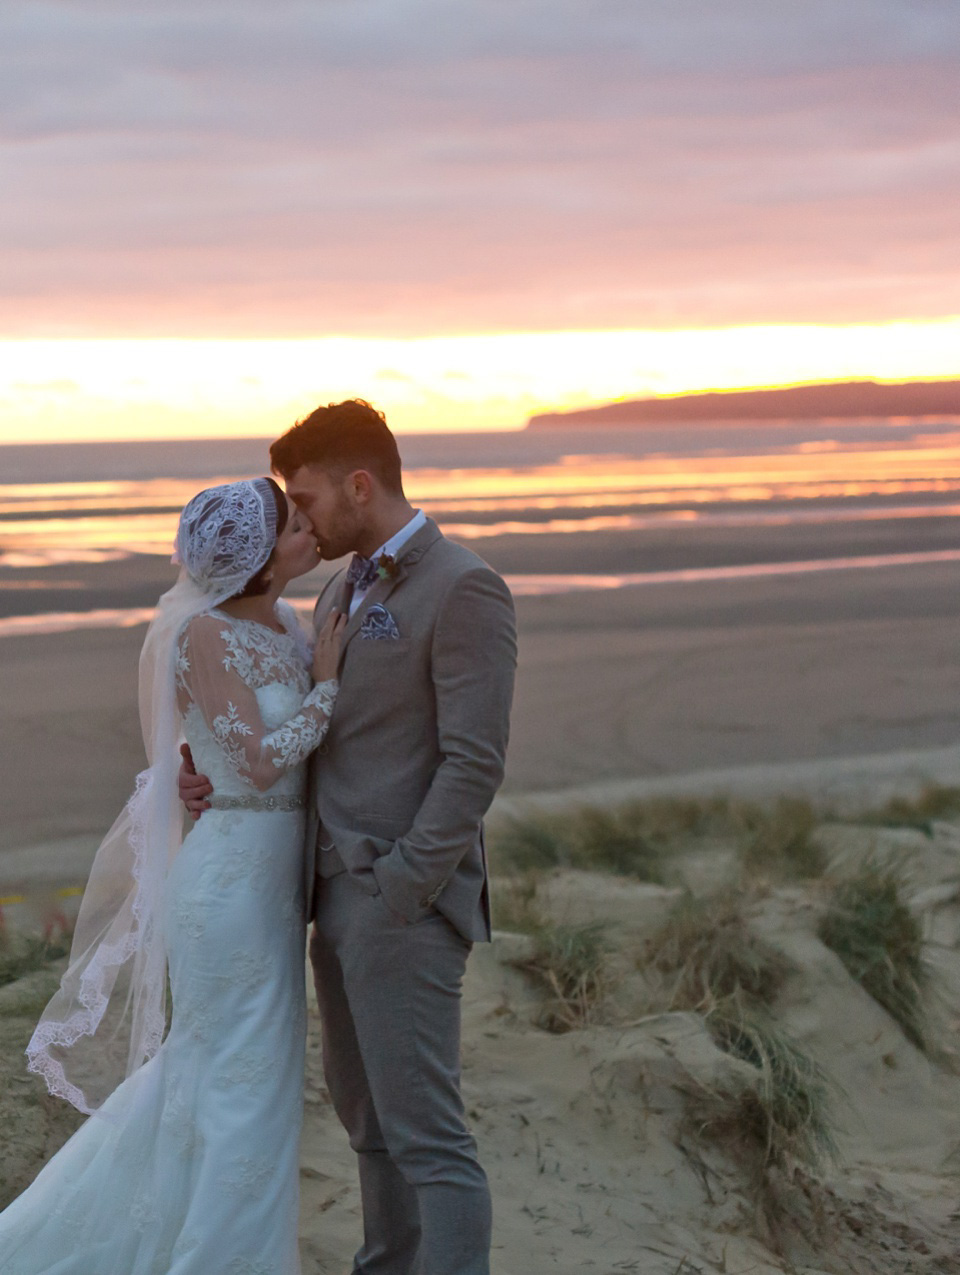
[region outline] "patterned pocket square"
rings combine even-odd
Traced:
[[[375,640],[399,640],[400,633],[395,621],[389,611],[382,604],[374,604],[369,607],[364,616],[359,633],[360,639]]]

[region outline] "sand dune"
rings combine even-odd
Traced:
[[[895,1274],[960,1270],[960,1221],[956,1214],[956,1159],[960,1143],[960,1073],[950,1049],[960,1002],[960,824],[939,823],[931,836],[916,831],[823,827],[838,872],[871,848],[914,852],[913,903],[936,953],[944,1052],[922,1055],[815,935],[824,893],[818,885],[773,886],[756,894],[748,910],[752,930],[787,955],[794,968],[772,1007],[775,1019],[822,1067],[830,1082],[839,1161],[820,1170],[773,1171],[769,1184],[779,1205],[774,1221],[758,1204],[757,1183],[740,1148],[701,1133],[698,1102],[707,1095],[735,1095],[759,1084],[757,1068],[717,1047],[700,1014],[641,1011],[645,1001],[644,945],[676,898],[679,890],[588,873],[555,873],[543,884],[539,903],[556,922],[601,919],[616,942],[621,983],[602,1023],[558,1036],[535,1026],[540,993],[510,962],[530,940],[503,932],[472,956],[465,990],[464,1094],[494,1190],[496,1226],[493,1270],[499,1275],[566,1275],[642,1271],[646,1275]],[[330,1106],[319,1067],[318,1022],[312,1014],[302,1166],[302,1242],[305,1275],[329,1275],[346,1270],[360,1231],[359,1198],[352,1156]],[[0,1117],[7,1132],[0,1167],[7,1199],[25,1184],[76,1123],[68,1109],[38,1093],[37,1083],[23,1074],[19,1051],[53,975],[41,972],[0,990]]]

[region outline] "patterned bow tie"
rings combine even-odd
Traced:
[[[359,554],[355,554],[347,570],[346,583],[356,589],[365,590],[369,588],[378,577],[378,568],[376,562]]]
[[[369,589],[373,583],[380,579],[393,580],[398,573],[398,564],[392,556],[382,552],[375,560],[355,554],[347,570],[346,583],[361,591]]]

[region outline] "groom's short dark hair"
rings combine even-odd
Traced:
[[[270,446],[271,467],[274,473],[289,479],[301,466],[317,466],[336,475],[363,469],[373,473],[386,489],[402,495],[401,463],[395,439],[386,423],[384,415],[363,399],[351,399],[342,402],[319,407],[288,430]]]

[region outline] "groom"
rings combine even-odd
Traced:
[[[324,1069],[334,1106],[358,1156],[365,1238],[354,1260],[354,1275],[488,1275],[491,1206],[487,1181],[465,1123],[460,1088],[460,987],[471,943],[490,939],[489,898],[481,822],[503,777],[516,656],[513,601],[503,580],[474,553],[445,539],[433,520],[411,507],[404,496],[397,445],[381,414],[360,399],[319,408],[271,445],[272,468],[313,526],[323,559],[356,556],[321,592],[313,618],[318,629],[334,607],[346,614],[338,701],[329,733],[314,758],[307,840],[309,914],[316,922],[309,946],[322,1022]],[[189,805],[202,809],[202,787]]]

